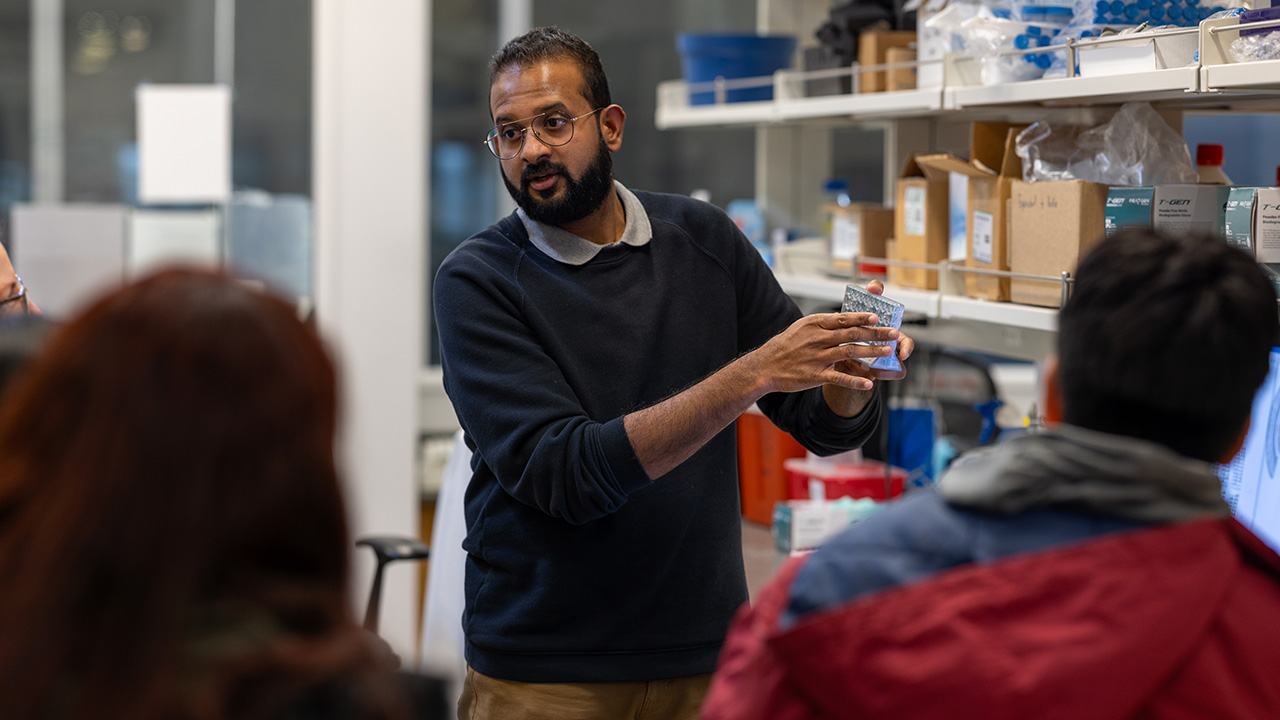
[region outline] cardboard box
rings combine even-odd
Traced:
[[[1256,259],[1280,297],[1280,189],[1237,187],[1230,190],[1224,214],[1225,218],[1224,236],[1229,244],[1241,248]]]
[[[887,61],[887,51],[891,48],[903,48],[916,44],[917,35],[916,31],[868,31],[860,33],[858,41],[858,62],[861,67],[884,65]],[[886,71],[881,70],[860,71],[859,91],[864,93],[875,92],[883,92],[886,88]]]
[[[851,270],[853,256],[887,258],[886,242],[894,233],[894,210],[879,205],[855,203],[848,206],[829,205],[824,208],[832,216],[831,261],[833,269],[844,271]],[[885,273],[884,265],[860,263],[859,272]]]
[[[1224,210],[1231,188],[1227,186],[1203,185],[1165,185],[1155,187],[1152,204],[1152,225],[1155,229],[1177,234],[1198,233],[1208,233],[1221,236],[1224,231]]]
[[[1150,227],[1152,223],[1152,203],[1155,187],[1129,187],[1115,186],[1109,187],[1104,214],[1105,237],[1110,237],[1120,230],[1127,227]]]
[[[908,67],[889,68],[885,71],[887,91],[895,91],[915,89],[917,85],[917,68],[914,64]],[[894,65],[906,63],[915,63],[917,59],[917,52],[914,48],[892,47],[885,52],[885,64]]]
[[[907,160],[897,184],[896,192],[894,237],[895,259],[912,262],[935,264],[947,258],[948,248],[948,172],[924,166],[913,156]],[[890,282],[913,288],[938,289],[938,271],[921,268],[897,267],[891,269]]]
[[[1254,207],[1257,192],[1255,188],[1242,187],[1230,189],[1224,213],[1224,237],[1230,245],[1238,247],[1256,257],[1253,240]]]
[[[1074,272],[1080,259],[1104,237],[1104,216],[1108,186],[1079,180],[1028,183],[1015,179],[1011,188],[1009,223],[1011,241],[1010,252],[1010,265],[1013,272],[1059,278],[1062,272]],[[1049,307],[1059,307],[1062,299],[1062,285],[1059,279],[1042,280],[1013,278],[1011,284],[1011,297],[1014,302]]]
[[[1006,123],[978,122],[973,125],[971,135],[971,160],[967,162],[948,155],[920,157],[920,164],[966,177],[968,184],[965,217],[965,250],[962,256],[966,267],[987,270],[1009,271],[1007,236],[1007,209],[1012,183],[1022,176],[1021,162],[1015,152],[1016,138],[1023,126]],[[973,273],[965,275],[965,294],[971,297],[993,301],[1008,301],[1011,296],[1010,278]]]
[[[1261,188],[1256,191],[1254,208],[1253,239],[1256,259],[1261,263],[1271,265],[1280,263],[1280,188]]]
[[[896,285],[904,285],[903,280],[904,278],[903,274],[904,268],[898,266],[888,265],[886,273],[886,279],[888,283]],[[895,239],[891,237],[886,242],[886,258],[891,261],[896,261],[902,259],[897,249],[897,245]]]

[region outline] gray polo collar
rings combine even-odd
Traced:
[[[599,245],[558,227],[540,223],[529,218],[523,209],[517,209],[517,213],[525,228],[533,245],[550,257],[565,264],[577,266],[589,262],[604,248],[622,243],[634,247],[644,246],[652,239],[652,230],[648,216],[639,200],[616,179],[614,185],[625,211],[625,225],[623,234],[618,242],[605,245]]]

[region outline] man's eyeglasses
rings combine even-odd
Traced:
[[[587,113],[574,117],[569,117],[565,112],[555,111],[541,114],[496,126],[490,130],[484,142],[495,157],[504,160],[516,157],[522,150],[527,132],[531,130],[545,146],[562,146],[573,140],[575,121],[598,112],[604,108],[597,108]],[[520,125],[524,121],[529,121],[527,126]]]
[[[5,298],[0,300],[0,315],[30,315],[30,306],[27,296],[27,291],[20,277],[15,275],[14,285],[16,286],[16,292]]]

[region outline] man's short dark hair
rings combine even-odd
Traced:
[[[1270,350],[1280,335],[1275,290],[1253,258],[1213,235],[1173,236],[1146,229],[1129,229],[1101,243],[1079,264],[1074,290],[1059,316],[1058,348],[1064,421],[1076,426],[1154,441],[1190,457],[1216,463],[1226,453],[1248,419],[1255,394],[1269,372]]]
[[[509,41],[491,60],[489,66],[491,88],[499,75],[514,68],[525,68],[541,62],[563,59],[573,61],[580,68],[584,83],[581,92],[595,110],[612,104],[607,80],[600,58],[592,46],[580,38],[555,26],[547,26],[534,29]]]

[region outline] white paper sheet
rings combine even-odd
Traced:
[[[142,204],[223,204],[229,199],[231,183],[231,91],[226,85],[142,85],[137,89],[138,197]]]

